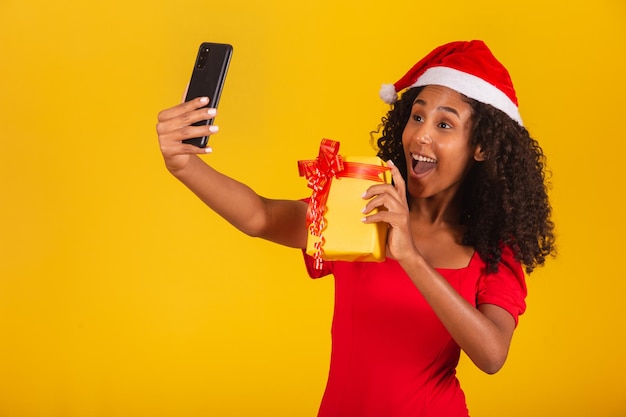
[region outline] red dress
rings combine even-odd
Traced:
[[[335,303],[332,327],[332,348],[329,375],[318,417],[455,417],[468,416],[465,398],[457,379],[455,370],[460,356],[460,349],[397,261],[389,259],[379,263],[363,262],[325,262],[323,271],[314,271],[311,257],[305,255],[307,269],[313,279],[333,273],[335,280]],[[516,320],[525,310],[526,285],[523,271],[519,262],[515,261],[510,250],[505,249],[498,273],[487,275],[483,272],[485,264],[475,252],[467,268],[437,270],[472,305],[487,303],[497,305],[508,311]]]

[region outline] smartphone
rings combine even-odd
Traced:
[[[232,45],[226,44],[205,42],[200,45],[196,58],[185,99],[185,101],[189,101],[195,98],[203,96],[209,97],[209,102],[206,107],[217,108],[225,80],[233,49]],[[184,140],[183,142],[188,143],[203,148],[207,146],[208,142],[208,136],[203,136]],[[197,126],[202,125],[209,125],[213,123],[213,119],[193,123]]]

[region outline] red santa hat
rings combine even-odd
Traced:
[[[483,41],[477,40],[452,42],[436,48],[412,67],[409,72],[394,84],[383,84],[380,91],[380,96],[386,103],[390,104],[397,100],[397,93],[407,88],[428,85],[438,85],[447,87],[478,101],[489,104],[505,113],[521,125],[523,125],[518,109],[518,103],[515,91],[508,71],[494,56]]]

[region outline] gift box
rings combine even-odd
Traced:
[[[362,210],[367,203],[361,196],[371,186],[378,183],[391,183],[391,174],[383,161],[377,157],[339,156],[339,142],[323,138],[318,157],[314,160],[298,161],[300,175],[308,178],[308,185],[313,191],[309,203],[307,218],[308,237],[306,253],[315,258],[315,266],[319,269],[324,260],[359,261],[382,261],[385,257],[386,236],[388,227],[386,223],[366,224],[362,222],[363,215]]]

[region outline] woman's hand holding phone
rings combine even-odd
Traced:
[[[233,50],[232,45],[204,42],[199,47],[192,71],[189,83],[184,94],[183,103],[161,111],[158,116],[157,130],[161,150],[168,170],[175,175],[179,174],[189,165],[192,155],[209,153],[213,150],[207,146],[209,137],[218,131],[218,127],[213,124]]]
[[[156,128],[161,152],[164,158],[167,169],[174,174],[186,168],[192,155],[203,154],[212,152],[211,147],[202,148],[183,142],[184,140],[211,135],[218,132],[218,126],[204,123],[193,125],[194,123],[212,120],[216,114],[216,109],[210,106],[210,99],[206,97],[198,97],[162,111],[158,114],[158,121]]]

